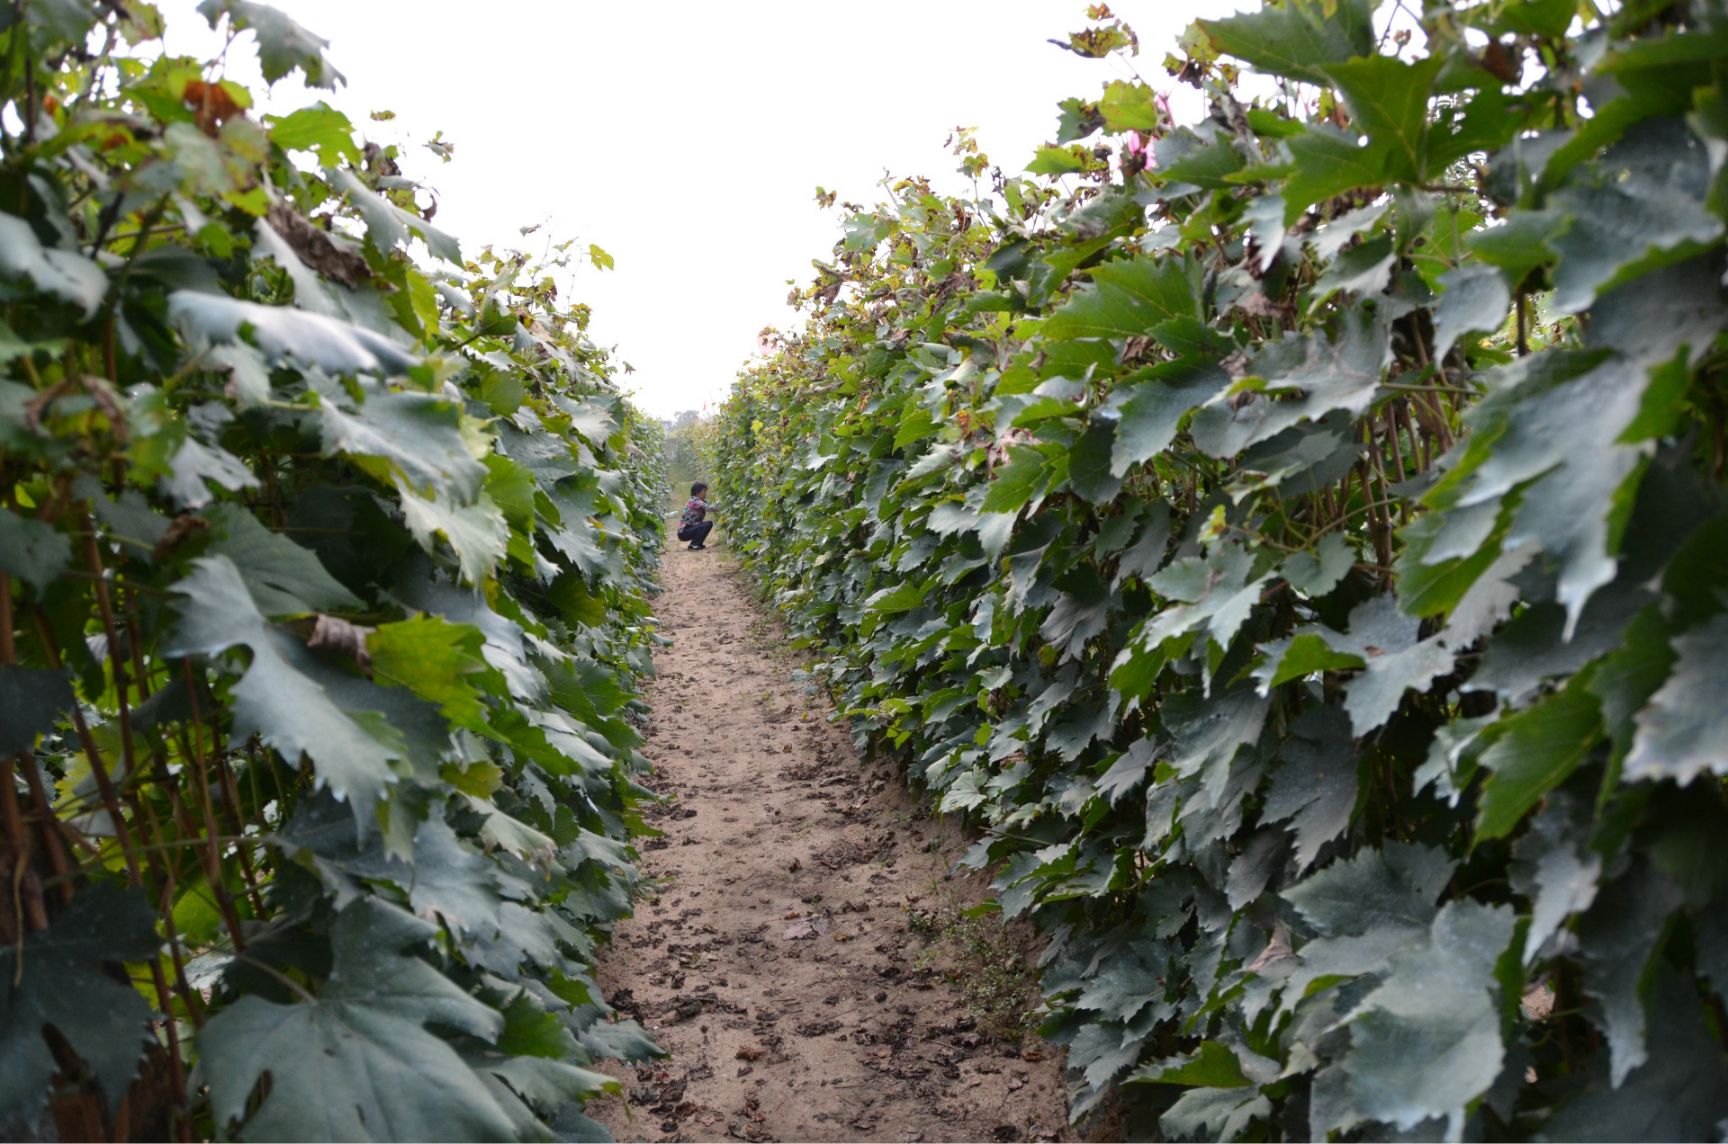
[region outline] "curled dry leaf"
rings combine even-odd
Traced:
[[[358,253],[343,249],[320,227],[284,203],[271,204],[265,218],[273,230],[284,239],[304,264],[321,274],[353,289],[371,277],[365,258]]]
[[[367,645],[367,639],[375,629],[355,624],[341,618],[319,613],[314,623],[307,646],[315,650],[331,651],[351,659],[363,670],[371,670],[371,655]]]

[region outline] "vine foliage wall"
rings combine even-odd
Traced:
[[[660,439],[613,388],[607,358],[584,337],[587,309],[559,298],[553,271],[512,255],[465,252],[432,222],[434,202],[399,172],[396,150],[365,143],[348,118],[321,102],[282,116],[260,114],[217,62],[159,55],[160,15],[138,0],[13,0],[0,6],[0,860],[0,1134],[8,1138],[499,1139],[603,1136],[580,1108],[609,1081],[585,1064],[653,1051],[639,1027],[613,1019],[590,974],[596,945],[629,906],[638,788],[637,681],[648,669],[653,627],[645,596],[660,540]],[[265,79],[339,83],[320,40],[271,7],[246,0],[205,0],[200,10],[238,53],[254,43]]]
[[[1728,861],[1724,861],[1728,638],[1723,242],[1728,200],[1728,12],[1718,0],[1500,0],[1383,5],[1371,0],[1289,0],[1191,28],[1159,73],[1106,8],[1065,44],[1201,90],[1208,115],[1177,125],[1154,84],[1131,78],[1060,105],[1058,133],[1021,179],[1002,176],[964,135],[955,146],[982,193],[951,198],[906,178],[874,209],[843,203],[844,236],[799,299],[808,322],[738,381],[714,452],[735,543],[806,641],[862,734],[905,759],[913,780],[984,830],[969,860],[996,870],[1000,909],[1043,927],[1047,1034],[1066,1044],[1077,1116],[1117,1090],[1180,1137],[1717,1138],[1728,1117]]]

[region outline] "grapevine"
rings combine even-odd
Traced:
[[[585,336],[588,311],[557,296],[563,250],[544,266],[507,252],[464,252],[396,161],[326,103],[264,116],[223,64],[151,51],[163,27],[148,3],[34,0],[0,5],[0,363],[0,952],[0,1135],[44,1139],[513,1139],[596,1134],[583,1102],[616,1083],[589,1066],[655,1051],[638,1025],[614,1019],[592,976],[596,948],[630,905],[639,790],[639,689],[654,638],[647,597],[660,547],[660,432],[618,393],[608,357]],[[339,82],[319,39],[274,9],[245,0],[205,0],[209,23],[254,44],[267,82],[296,72],[315,88]]]
[[[1168,1137],[1716,1138],[1728,1113],[1728,887],[1722,855],[1728,716],[1724,711],[1723,294],[1728,52],[1719,4],[1290,0],[1192,28],[1165,68],[1206,97],[1202,120],[1173,123],[1165,93],[1139,77],[1062,104],[1059,133],[1022,178],[1004,175],[963,141],[963,167],[993,185],[969,198],[900,178],[876,207],[841,203],[844,236],[800,298],[806,320],[739,378],[711,448],[738,544],[767,598],[784,611],[863,740],[904,760],[910,780],[982,831],[969,861],[994,870],[998,908],[1042,928],[1046,1035],[1065,1045],[1077,1118],[1116,1095]],[[1067,45],[1087,56],[1138,46],[1107,13]]]

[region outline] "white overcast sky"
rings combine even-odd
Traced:
[[[574,288],[595,310],[591,334],[636,368],[623,382],[646,411],[666,417],[721,400],[763,326],[787,324],[788,279],[808,280],[811,260],[829,256],[839,217],[815,207],[817,184],[869,205],[884,174],[927,174],[952,190],[966,187],[943,143],[956,125],[974,127],[983,149],[1007,172],[1017,172],[1054,132],[1057,102],[1071,94],[1093,99],[1106,81],[1129,74],[1117,61],[1086,61],[1045,42],[1085,25],[1084,0],[764,0],[649,3],[585,0],[278,0],[276,6],[331,43],[327,54],[348,79],[335,93],[306,93],[294,79],[278,83],[266,109],[281,112],[324,97],[375,139],[411,142],[403,166],[438,192],[437,224],[475,252],[487,243],[541,251],[548,236],[598,243],[617,259],[614,271],[580,270]],[[1139,74],[1176,98],[1181,120],[1199,113],[1197,96],[1165,75],[1160,62],[1190,20],[1255,6],[1252,0],[1124,0],[1111,6],[1140,33]],[[214,42],[192,0],[162,0],[169,52],[210,54]],[[456,149],[449,165],[416,144],[440,131]],[[247,36],[228,74],[255,84]],[[369,111],[394,110],[393,123],[371,124]],[[536,224],[543,229],[524,240],[517,228]]]

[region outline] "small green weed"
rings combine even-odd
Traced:
[[[964,1007],[982,1031],[1014,1043],[1036,1027],[1039,995],[1033,972],[1027,962],[1024,948],[993,914],[971,915],[946,906],[933,910],[919,907],[907,907],[907,931],[930,943],[915,962],[918,970],[937,969],[948,982],[959,986]]]

